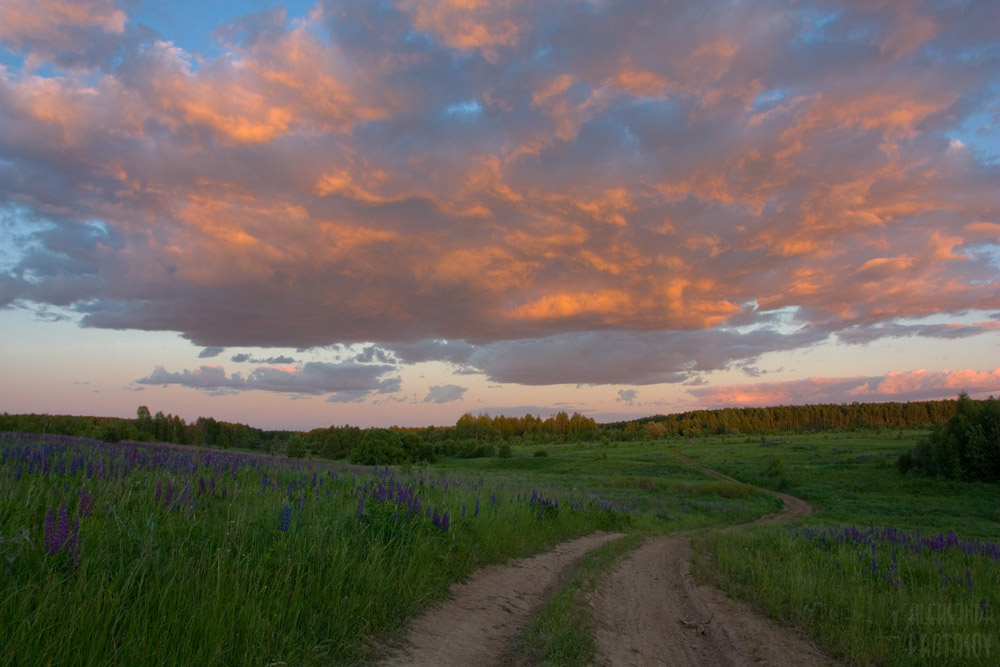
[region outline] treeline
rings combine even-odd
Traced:
[[[956,400],[938,401],[799,405],[794,406],[750,407],[692,411],[668,415],[658,415],[631,421],[606,424],[605,429],[639,432],[655,439],[674,436],[691,437],[714,434],[740,433],[749,434],[769,434],[866,428],[927,428],[950,419],[956,412]]]
[[[957,402],[955,414],[945,423],[936,426],[929,437],[916,445],[911,451],[902,453],[898,461],[899,470],[905,474],[911,471],[919,474],[971,481],[1000,481],[1000,400],[973,401],[963,393]]]
[[[370,459],[391,463],[398,458],[409,461],[430,460],[437,456],[452,456],[466,458],[510,456],[510,446],[518,444],[540,444],[568,441],[589,441],[599,439],[604,431],[595,421],[578,413],[560,412],[545,419],[531,415],[515,417],[463,414],[454,427],[431,426],[415,428],[365,429],[348,425],[314,429],[289,443],[290,455],[309,454],[334,459],[349,458],[357,462],[366,462]],[[380,458],[372,451],[381,452]]]
[[[0,431],[32,433],[48,433],[84,437],[107,442],[131,441],[146,442],[160,442],[211,447],[251,449],[274,452],[293,435],[291,431],[266,431],[243,424],[218,421],[210,417],[201,417],[189,424],[181,417],[161,412],[152,415],[147,406],[139,406],[135,419],[103,417],[37,414],[0,414]]]
[[[509,456],[512,446],[559,442],[652,440],[734,433],[769,434],[865,428],[929,428],[955,418],[960,403],[967,410],[984,402],[962,397],[960,401],[950,400],[897,403],[859,403],[700,410],[601,425],[579,413],[559,412],[544,419],[530,414],[520,417],[463,414],[453,426],[433,426],[414,428],[365,429],[349,425],[319,428],[306,432],[264,430],[239,423],[231,423],[204,416],[190,423],[175,415],[151,412],[145,405],[138,408],[135,419],[49,415],[0,415],[0,431],[13,431],[73,435],[108,441],[152,441],[199,446],[255,450],[297,457],[317,456],[331,459],[376,460],[387,463],[433,459],[437,456],[477,457]],[[922,471],[923,459],[915,459],[914,468]]]

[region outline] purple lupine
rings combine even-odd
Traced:
[[[478,516],[480,509],[480,501],[478,497],[477,496],[474,509],[473,518],[475,518]]]
[[[433,525],[438,526],[436,527],[441,527],[441,520],[440,516],[436,507],[435,507],[433,512],[432,521]]]
[[[284,532],[288,530],[290,522],[291,513],[291,509],[290,505],[286,502],[283,507],[280,520],[279,529]]]
[[[974,595],[974,590],[973,579],[971,569],[967,569],[966,576],[967,581],[967,585],[970,595]]]
[[[79,517],[86,517],[92,514],[94,507],[94,502],[92,497],[85,488],[81,493],[81,495],[77,512]]]
[[[365,504],[365,499],[364,495],[359,494],[358,499],[358,505],[356,513],[356,517],[359,521],[362,516]]]
[[[65,544],[69,536],[69,532],[70,528],[68,508],[64,500],[57,515],[57,525],[58,545],[57,550]]]
[[[450,519],[448,511],[445,511],[441,519],[441,529],[445,532],[449,532],[450,523]]]
[[[61,544],[58,540],[56,520],[55,514],[52,509],[49,509],[46,515],[44,524],[45,544],[45,551],[47,555],[55,555],[59,550]]]

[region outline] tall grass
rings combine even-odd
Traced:
[[[397,626],[432,600],[442,597],[450,583],[486,563],[530,553],[599,528],[620,529],[629,518],[581,492],[565,495],[559,506],[554,494],[463,479],[436,478],[423,473],[403,477],[387,469],[317,465],[260,457],[128,444],[114,445],[68,438],[4,436],[0,472],[0,643],[3,664],[156,665],[330,664],[355,662],[370,656],[373,637]]]
[[[711,558],[699,562],[698,574],[734,594],[753,601],[759,609],[802,628],[849,665],[995,665],[1000,658],[1000,546],[994,543],[960,539],[956,534],[926,534],[889,528],[841,526],[821,528],[771,526],[738,532],[719,532],[706,539],[704,547]]]
[[[598,472],[561,478],[432,468],[395,469],[288,460],[255,455],[131,443],[110,444],[68,437],[0,435],[0,637],[0,664],[19,665],[319,665],[365,663],[377,654],[379,643],[418,611],[446,595],[450,584],[485,564],[525,556],[598,529],[617,531],[640,525],[660,530],[748,519],[771,510],[766,498],[732,499],[676,487],[675,492],[586,485]],[[562,466],[567,452],[554,448],[552,457],[540,460],[521,453],[503,463],[529,459]]]

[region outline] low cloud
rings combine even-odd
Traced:
[[[170,372],[158,365],[149,376],[136,380],[137,384],[152,385],[177,385],[209,391],[233,392],[255,390],[283,393],[313,395],[331,394],[330,400],[347,397],[343,400],[354,400],[375,393],[387,393],[399,391],[400,382],[398,377],[382,377],[394,370],[392,366],[378,366],[349,363],[338,364],[315,362],[308,362],[300,367],[285,368],[269,367],[259,367],[244,377],[239,372],[227,376],[222,366],[204,365],[193,371]]]
[[[882,376],[843,378],[808,378],[803,380],[697,388],[692,388],[687,391],[698,400],[698,404],[710,407],[732,407],[816,403],[835,403],[933,400],[955,398],[961,391],[976,397],[1000,394],[1000,367],[991,370],[981,371],[969,369],[938,371],[917,370],[913,371],[894,371]]]
[[[423,400],[424,403],[435,403],[439,404],[457,401],[461,400],[466,392],[467,388],[451,384],[440,386],[431,386],[426,396]]]
[[[202,349],[198,355],[198,358],[213,358],[218,356],[224,352],[225,348],[219,347],[207,347]]]
[[[638,391],[633,389],[623,390],[618,390],[618,398],[615,398],[616,402],[623,402],[628,405],[634,405],[638,395]]]
[[[264,358],[257,358],[247,353],[238,353],[231,356],[231,361],[238,363],[249,363],[262,364],[285,365],[297,363],[295,359],[288,356],[282,355]]]

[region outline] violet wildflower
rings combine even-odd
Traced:
[[[450,519],[448,511],[445,511],[441,519],[441,529],[445,532],[449,532],[450,523]]]
[[[46,515],[44,524],[45,542],[45,551],[47,555],[53,555],[58,552],[61,545],[58,540],[55,513],[50,508]]]
[[[77,512],[79,517],[86,517],[93,513],[94,506],[94,502],[92,497],[85,488],[81,493],[81,495]]]
[[[281,517],[279,527],[280,531],[287,532],[290,522],[291,513],[291,509],[290,505],[286,502],[282,509]]]
[[[478,497],[477,496],[476,500],[473,517],[476,518],[478,515],[480,508],[480,501]]]

